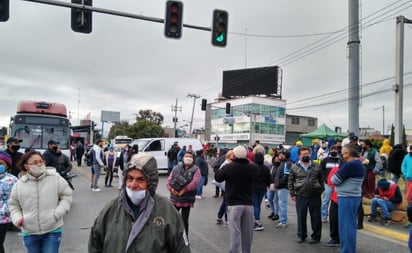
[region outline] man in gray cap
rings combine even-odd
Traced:
[[[165,253],[170,253],[174,252],[185,253],[190,253],[190,247],[184,229],[182,217],[170,203],[169,200],[156,194],[157,186],[159,181],[156,160],[152,156],[145,153],[140,153],[132,156],[125,171],[124,184],[120,196],[109,202],[102,210],[96,219],[91,230],[88,247],[88,253],[95,253],[130,252]]]

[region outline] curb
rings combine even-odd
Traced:
[[[372,232],[378,234],[383,235],[390,238],[400,241],[406,242],[407,243],[409,238],[409,234],[407,233],[398,232],[396,231],[378,226],[367,224],[364,223],[364,230],[370,232]]]

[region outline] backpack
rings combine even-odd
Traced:
[[[90,151],[86,153],[85,158],[86,156],[86,162],[87,166],[92,166],[93,164],[93,152],[95,152],[91,149]]]

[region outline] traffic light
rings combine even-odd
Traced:
[[[71,11],[71,27],[73,31],[83,33],[91,33],[92,31],[92,11],[90,10],[85,10],[76,8],[72,8]],[[71,0],[71,3],[76,4],[83,4],[88,6],[92,6],[92,0]]]
[[[227,42],[228,24],[228,14],[226,11],[220,10],[214,10],[213,14],[212,31],[212,44],[216,46],[225,47]]]
[[[166,4],[165,28],[165,36],[169,38],[173,38],[177,39],[181,37],[182,31],[182,23],[183,7],[183,3],[178,1],[167,1]]]
[[[0,0],[0,22],[4,22],[8,20],[9,18],[9,0]]]
[[[207,99],[202,99],[201,108],[202,111],[205,111],[206,109],[207,103]]]
[[[231,104],[230,103],[226,103],[226,114],[230,114],[230,112]]]

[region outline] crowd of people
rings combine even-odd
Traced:
[[[238,146],[231,148],[220,148],[217,159],[211,160],[209,154],[216,154],[207,150],[193,150],[191,145],[180,147],[178,142],[174,143],[167,152],[169,163],[167,182],[165,186],[169,192],[168,199],[156,193],[159,180],[156,160],[148,154],[138,152],[138,146],[126,145],[118,154],[113,146],[104,147],[104,141],[100,139],[86,153],[82,143],[77,143],[73,157],[65,156],[59,149],[59,143],[53,140],[48,141],[48,149],[42,154],[30,149],[24,154],[18,152],[20,140],[11,136],[7,142],[8,149],[0,154],[0,186],[2,190],[0,234],[0,244],[2,245],[7,231],[11,229],[20,230],[28,252],[58,252],[61,239],[64,215],[69,213],[73,191],[63,176],[71,167],[70,159],[81,167],[83,154],[90,158],[91,176],[90,180],[92,192],[100,192],[99,179],[102,169],[106,172],[104,180],[105,187],[112,187],[114,172],[119,176],[119,196],[107,203],[94,221],[90,234],[88,248],[89,252],[190,252],[189,235],[189,215],[196,201],[204,199],[203,188],[208,183],[209,167],[213,168],[214,178],[213,183],[216,188],[215,197],[221,197],[221,203],[216,213],[216,224],[227,224],[229,235],[229,252],[251,252],[254,231],[264,231],[264,222],[261,205],[266,202],[269,210],[267,218],[278,229],[289,229],[288,203],[293,203],[296,210],[296,243],[320,244],[322,232],[322,223],[329,223],[330,239],[323,244],[328,247],[339,247],[342,253],[356,252],[357,230],[363,228],[363,209],[362,198],[371,199],[371,213],[367,222],[380,222],[384,225],[392,225],[391,211],[396,210],[406,199],[408,215],[412,221],[412,145],[408,150],[401,144],[391,147],[387,139],[379,149],[369,140],[361,140],[351,133],[346,140],[326,140],[314,143],[309,147],[298,141],[288,149],[280,145],[274,149],[256,142],[252,147]],[[403,196],[397,183],[402,178],[405,182],[405,195]],[[311,231],[308,231],[308,212]],[[40,187],[36,192],[32,187]],[[378,206],[382,214],[378,216]],[[5,251],[0,246],[0,253]]]

